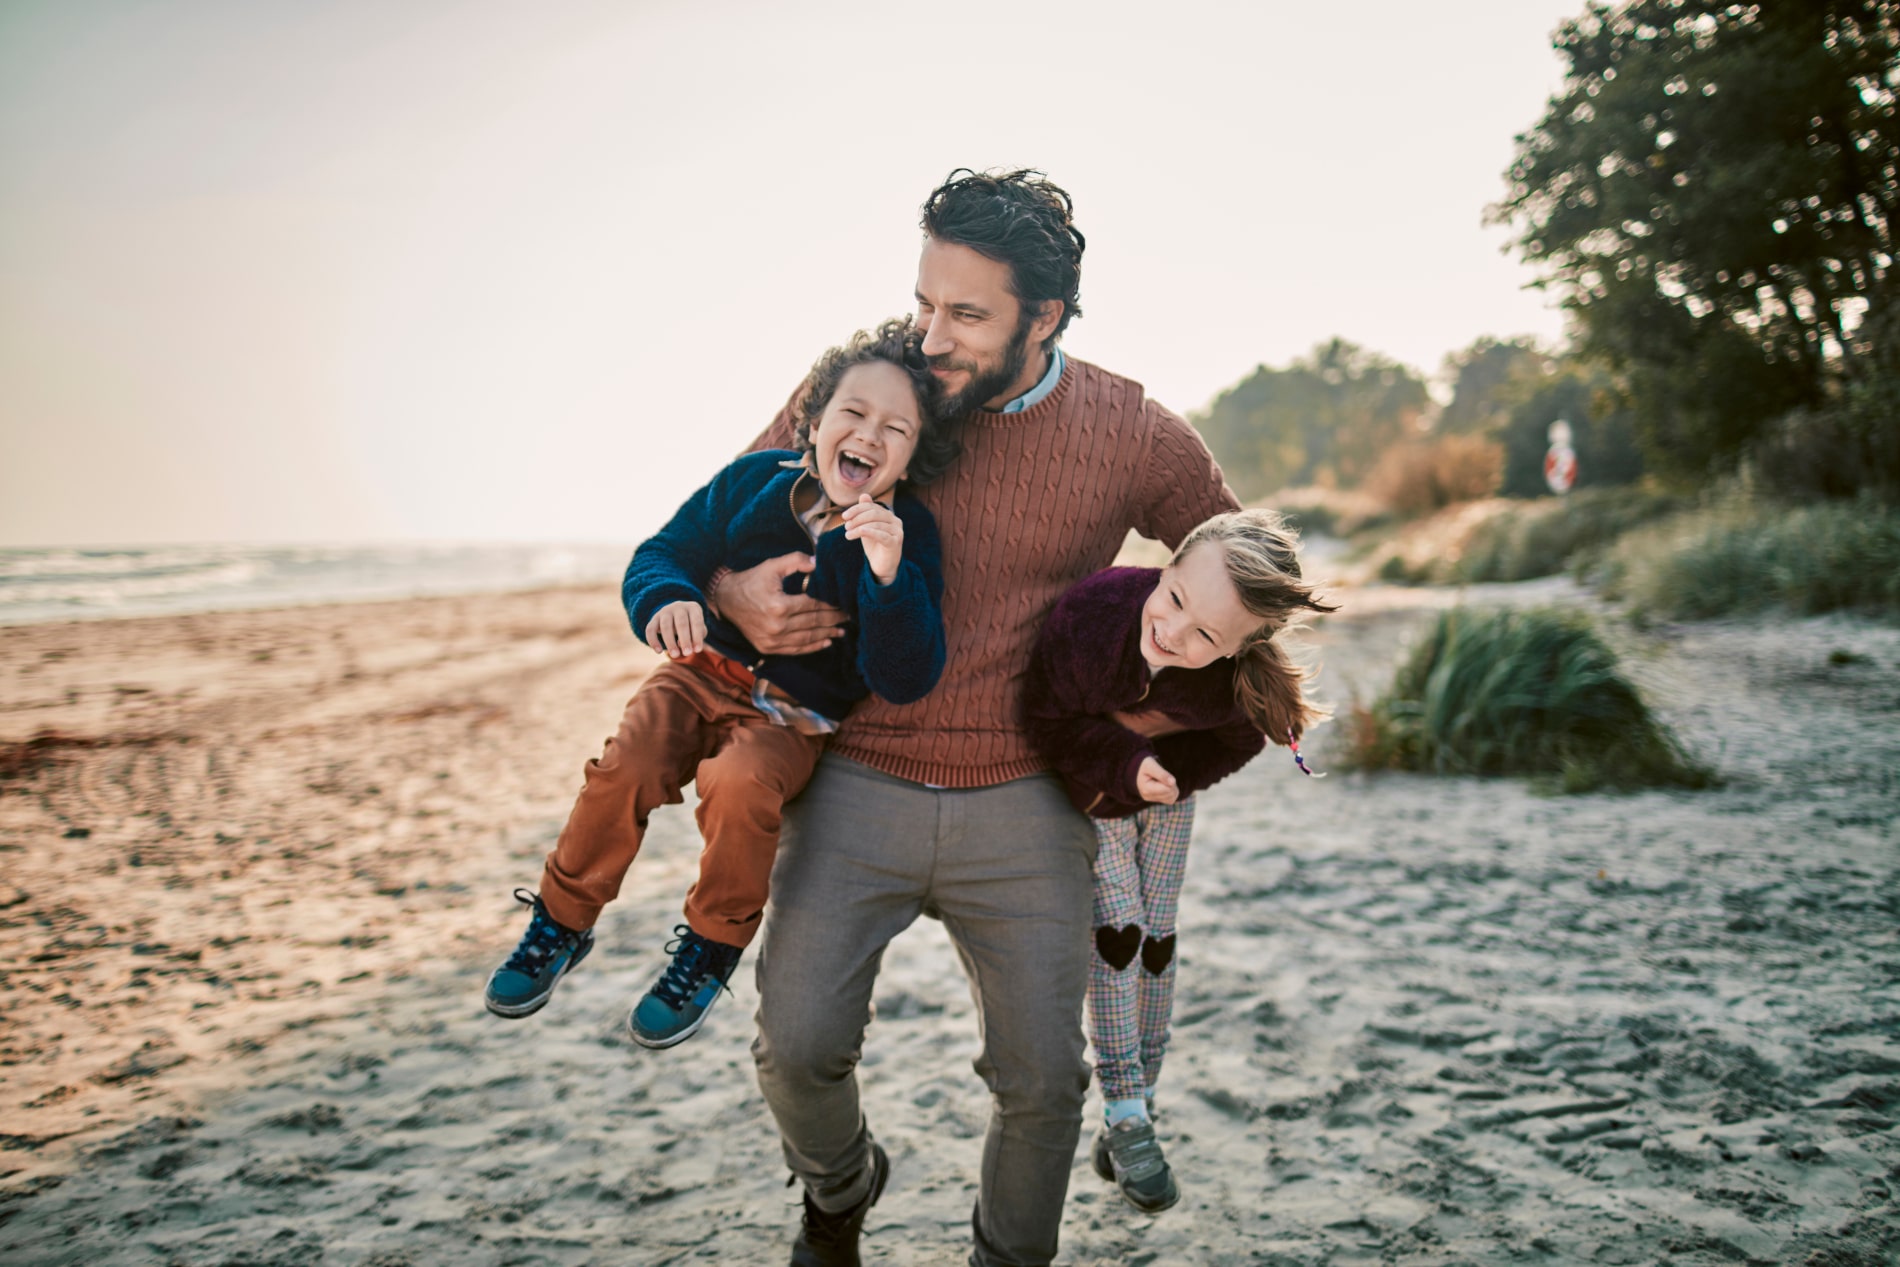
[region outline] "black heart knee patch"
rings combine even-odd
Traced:
[[[1140,951],[1143,966],[1151,975],[1159,975],[1168,966],[1174,954],[1176,935],[1171,934],[1163,938],[1147,938],[1141,946]]]
[[[1099,955],[1110,967],[1118,971],[1127,967],[1133,960],[1142,941],[1142,933],[1138,926],[1130,925],[1118,929],[1106,925],[1095,930],[1095,944]]]

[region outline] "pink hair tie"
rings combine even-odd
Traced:
[[[1299,742],[1290,728],[1287,733],[1288,743],[1297,766],[1301,772],[1310,777],[1326,777],[1325,773],[1316,773],[1307,766],[1301,754]]]

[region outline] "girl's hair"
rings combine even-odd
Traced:
[[[1190,532],[1172,556],[1176,563],[1197,546],[1209,543],[1222,549],[1227,574],[1246,610],[1264,621],[1234,654],[1236,695],[1241,707],[1268,738],[1283,745],[1300,736],[1309,724],[1329,716],[1331,711],[1305,698],[1302,687],[1314,675],[1310,669],[1294,663],[1275,636],[1294,627],[1301,612],[1329,613],[1339,609],[1315,597],[1315,589],[1303,580],[1298,555],[1299,536],[1276,511],[1249,509],[1214,516]]]
[[[925,485],[941,475],[962,451],[956,424],[935,414],[936,382],[921,351],[921,336],[908,317],[887,319],[872,330],[855,332],[845,344],[826,350],[813,365],[801,392],[795,427],[795,445],[805,453],[813,449],[812,435],[846,372],[859,365],[880,361],[895,365],[907,375],[919,407],[919,433],[905,483],[915,486]]]

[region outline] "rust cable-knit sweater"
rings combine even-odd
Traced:
[[[942,538],[947,665],[935,690],[917,702],[896,706],[873,695],[845,718],[830,747],[839,754],[905,780],[951,788],[981,788],[1048,768],[1030,744],[1022,722],[1022,683],[1039,628],[1053,603],[1075,583],[1110,564],[1130,528],[1172,547],[1203,519],[1239,506],[1203,441],[1184,420],[1146,397],[1141,385],[1069,356],[1063,377],[1050,396],[1019,414],[973,413],[963,426],[964,452],[945,475],[916,494],[935,515]],[[752,449],[791,447],[794,396]]]

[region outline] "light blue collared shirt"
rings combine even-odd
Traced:
[[[1009,402],[999,412],[1005,414],[1020,413],[1039,403],[1053,392],[1064,372],[1065,358],[1059,344],[1053,351],[1048,370],[1039,382],[1025,394]]]

